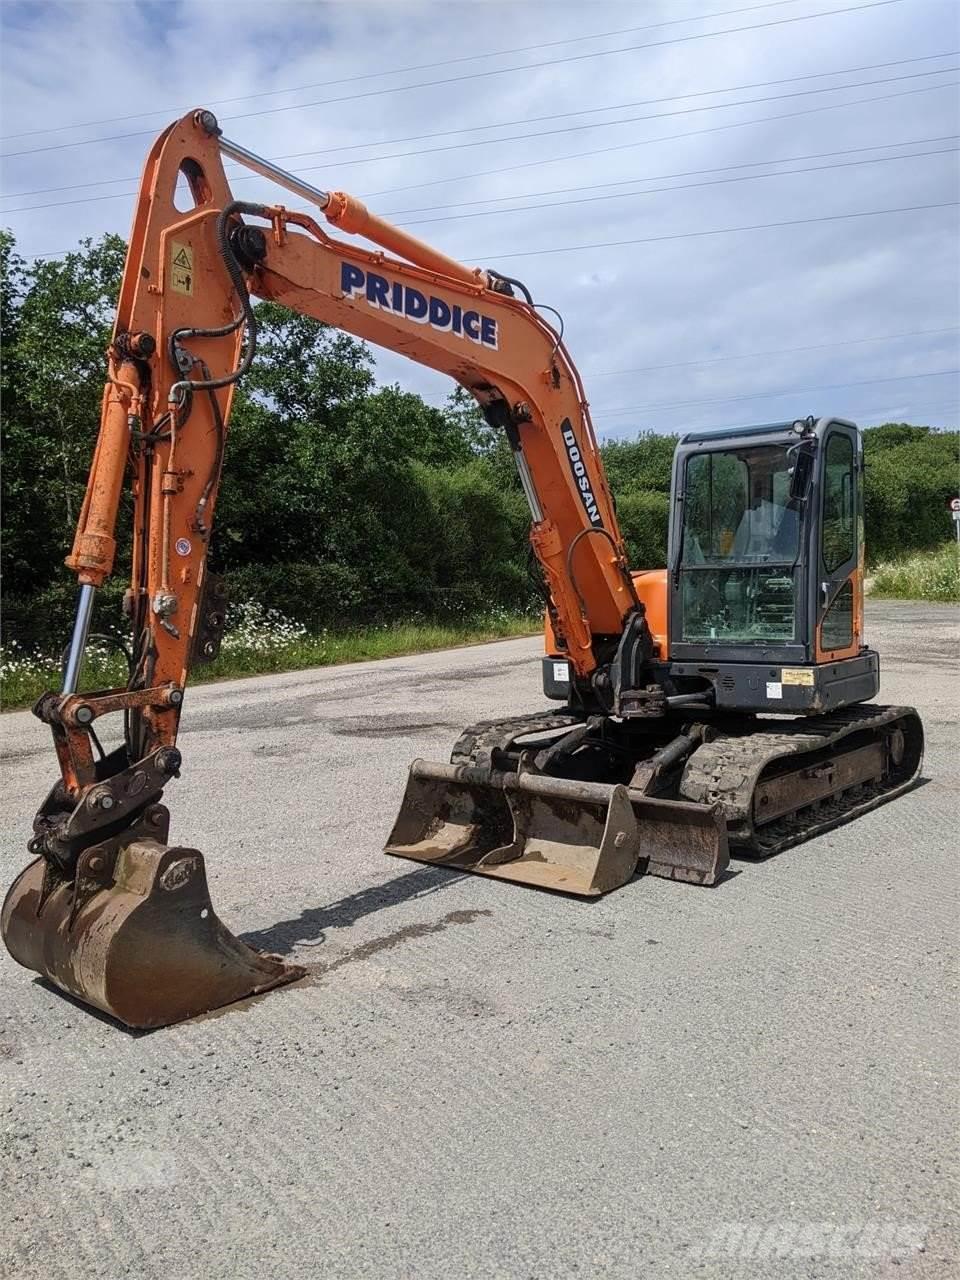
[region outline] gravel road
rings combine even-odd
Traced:
[[[84,1011],[0,956],[0,1151],[2,1182],[0,1273],[21,1278],[209,1280],[313,1276],[438,1277],[955,1276],[957,1188],[956,982],[958,721],[956,612],[946,607],[879,602],[868,606],[869,639],[883,654],[883,701],[918,705],[929,735],[923,786],[848,826],[763,863],[734,863],[737,873],[713,890],[642,878],[599,902],[578,901],[381,856],[412,757],[444,758],[465,722],[540,708],[538,641],[520,640],[414,657],[209,686],[190,692],[183,726],[184,778],[169,789],[174,838],[204,850],[218,914],[252,945],[294,956],[310,970],[304,982],[169,1029],[136,1036]],[[31,816],[56,771],[47,733],[27,712],[2,717],[2,880],[19,870]]]

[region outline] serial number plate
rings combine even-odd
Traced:
[[[800,686],[813,686],[815,682],[814,672],[810,669],[800,668],[796,669],[788,668],[783,668],[781,672],[781,681],[783,684]]]

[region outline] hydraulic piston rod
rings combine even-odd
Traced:
[[[95,588],[91,585],[85,584],[81,586],[67,660],[63,675],[62,693],[66,695],[76,693],[91,619]]]
[[[330,201],[330,194],[313,186],[264,158],[259,156],[240,145],[221,136],[218,141],[222,153],[262,176],[271,180],[292,193],[298,195],[316,205],[321,209],[326,209]],[[208,131],[216,132],[216,122],[213,118],[213,130],[204,124]]]

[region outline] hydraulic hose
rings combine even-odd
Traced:
[[[240,301],[241,313],[227,325],[211,329],[192,328],[176,330],[171,338],[171,344],[181,337],[223,337],[232,333],[245,322],[247,339],[246,349],[238,367],[230,373],[221,377],[196,381],[185,379],[173,384],[170,389],[169,400],[179,402],[182,387],[184,395],[200,390],[212,391],[234,384],[249,370],[256,351],[257,323],[242,270],[229,242],[228,225],[231,218],[238,213],[269,218],[269,212],[264,205],[234,200],[222,210],[218,217],[216,231],[218,251]]]

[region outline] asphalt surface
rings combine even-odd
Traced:
[[[746,863],[714,890],[646,878],[592,903],[382,857],[411,758],[444,758],[465,722],[540,708],[538,642],[531,639],[191,690],[183,724],[184,778],[169,789],[174,838],[204,850],[218,914],[251,944],[297,958],[310,970],[304,982],[173,1028],[134,1036],[62,997],[3,955],[0,961],[1,1272],[19,1278],[422,1277],[952,1276],[957,1274],[956,928],[958,779],[957,612],[945,607],[882,602],[868,607],[869,640],[883,653],[883,702],[916,704],[929,735],[923,786],[853,823],[764,863]],[[27,712],[2,717],[2,880],[19,871],[32,814],[57,770],[46,732]]]

